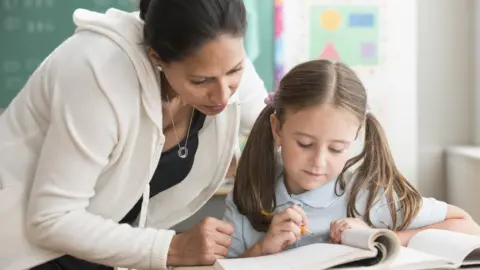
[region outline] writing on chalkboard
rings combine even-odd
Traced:
[[[56,7],[57,3],[65,0],[3,0],[3,7],[5,11],[22,8],[26,9],[47,8],[52,8]],[[100,8],[111,7],[115,7],[119,8],[123,7],[131,9],[134,2],[133,0],[91,0],[91,1],[96,9]]]
[[[60,2],[60,0],[3,0],[3,9],[6,11],[19,8],[31,9],[40,8],[53,8],[56,6],[56,2]],[[116,7],[122,7],[122,6],[126,7],[131,8],[134,1],[130,0],[92,0],[94,7],[98,8],[115,6]]]
[[[47,7],[51,8],[55,6],[55,0],[4,0],[3,4],[4,8],[6,11],[17,8],[27,8],[25,9],[34,8],[38,8]]]
[[[112,7],[128,11],[134,10],[138,0],[0,0],[0,35],[2,42],[0,53],[0,108],[5,108],[22,88],[32,73],[44,59],[59,45],[73,33],[74,29],[72,14],[76,8],[82,8],[102,12]]]

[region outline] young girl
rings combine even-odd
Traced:
[[[368,109],[366,90],[354,72],[345,65],[324,60],[316,60],[301,64],[294,68],[282,79],[279,89],[266,100],[268,106],[262,111],[251,132],[238,167],[233,194],[226,197],[227,208],[224,219],[232,223],[235,228],[229,250],[229,257],[254,256],[276,253],[288,248],[319,242],[341,243],[341,234],[346,229],[364,227],[387,228],[395,231],[404,246],[416,232],[430,228],[446,229],[472,234],[480,234],[480,227],[462,209],[431,198],[423,198],[398,170],[391,155],[385,135],[378,121]],[[362,128],[365,128],[364,149],[359,155],[349,159],[350,146],[357,139]],[[357,170],[352,168],[358,163]]]

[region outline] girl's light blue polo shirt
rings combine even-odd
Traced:
[[[328,243],[330,232],[330,223],[335,220],[343,219],[347,218],[346,212],[349,194],[348,188],[342,195],[337,196],[334,190],[336,181],[331,181],[325,185],[313,190],[297,195],[290,195],[285,187],[283,175],[278,176],[276,188],[276,197],[277,207],[274,212],[280,212],[287,208],[296,204],[301,206],[305,212],[308,218],[310,231],[315,235],[307,235],[286,249],[307,245],[314,243]],[[226,211],[224,216],[224,220],[232,223],[234,227],[234,232],[232,238],[232,244],[229,250],[229,257],[239,257],[251,247],[265,236],[265,233],[256,231],[251,225],[247,218],[239,213],[234,203],[232,194],[229,194],[226,199]],[[431,198],[422,198],[423,203],[419,212],[415,219],[410,224],[407,229],[413,229],[440,222],[445,219],[447,211],[447,203]],[[377,228],[392,228],[393,222],[389,210],[386,198],[384,196],[375,204],[370,213],[370,218],[373,224]],[[365,213],[368,191],[361,192],[357,197],[356,206],[359,213]],[[403,221],[400,215],[398,225]],[[339,195],[343,192],[337,192]]]

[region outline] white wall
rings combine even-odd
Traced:
[[[474,126],[476,127],[475,136],[475,144],[480,147],[480,75],[479,77],[480,71],[480,0],[471,0],[475,1],[473,14],[474,16],[474,34],[475,38],[474,47],[475,60],[474,73],[478,76],[475,76],[475,93],[476,95],[474,103],[475,111]]]
[[[390,146],[397,165],[406,178],[414,185],[418,187],[417,170],[417,155],[418,151],[417,134],[417,59],[417,0],[403,0],[401,1],[388,1],[387,16],[388,23],[389,39],[386,45],[386,79],[380,77],[376,79],[384,82],[379,91],[385,93],[381,101],[385,102],[385,108],[386,115],[382,122],[385,127]]]
[[[473,20],[474,0],[422,0],[417,2],[418,6],[418,147],[418,175],[420,191],[425,195],[445,199],[445,191],[444,150],[447,146],[472,144],[474,131],[473,82],[474,75],[472,71],[474,59],[473,50]]]

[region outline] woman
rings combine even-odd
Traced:
[[[141,0],[140,13],[128,13],[112,9],[103,14],[80,10],[73,13],[77,32],[56,49],[40,66],[0,118],[0,233],[0,269],[108,269],[107,266],[146,269],[165,269],[169,266],[212,264],[216,259],[227,255],[233,229],[230,224],[210,217],[188,231],[178,234],[168,229],[192,215],[210,198],[222,182],[236,149],[239,131],[248,131],[264,106],[263,101],[267,94],[251,63],[245,59],[243,40],[246,24],[243,0]]]

